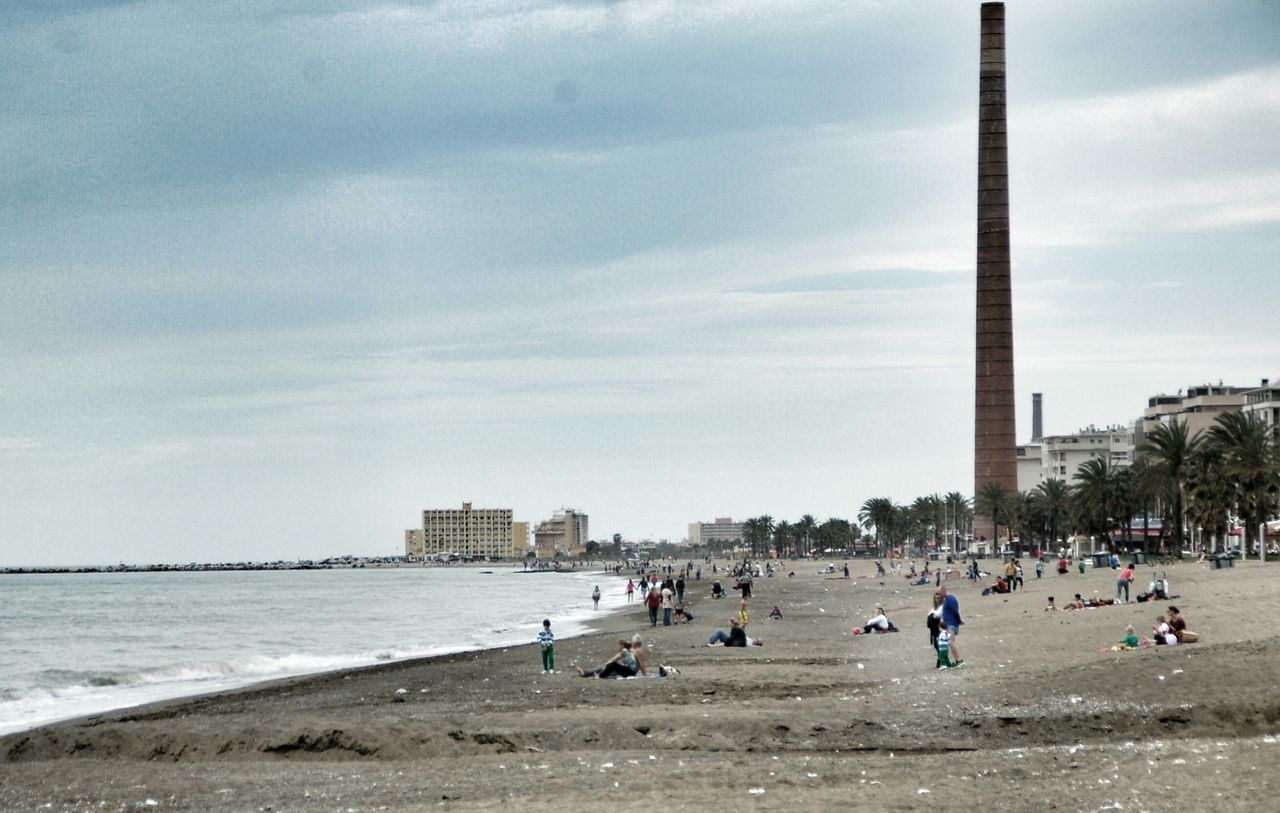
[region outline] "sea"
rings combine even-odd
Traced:
[[[24,730],[55,721],[163,700],[246,686],[260,681],[448,653],[533,643],[544,619],[551,619],[557,639],[585,634],[602,614],[626,605],[625,580],[600,569],[529,573],[497,565],[490,567],[404,567],[271,571],[84,573],[0,575],[0,734]],[[602,593],[599,611],[592,608],[591,592],[598,584]]]

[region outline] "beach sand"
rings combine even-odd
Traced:
[[[558,674],[542,675],[535,645],[400,663],[297,679],[63,723],[1,738],[0,810],[374,811],[379,810],[575,810],[638,804],[678,810],[724,805],[727,809],[1010,810],[1274,810],[1280,774],[1280,690],[1277,686],[1280,567],[1248,563],[1223,571],[1188,562],[1167,568],[1176,603],[1203,640],[1197,644],[1122,652],[1099,651],[1122,638],[1127,623],[1144,633],[1170,602],[1044,613],[1045,597],[1114,596],[1115,573],[1109,569],[1036,580],[1028,561],[1026,590],[988,598],[959,577],[947,582],[961,601],[963,669],[936,672],[925,623],[933,587],[910,587],[902,576],[874,577],[872,563],[853,562],[849,581],[819,573],[820,563],[789,563],[796,575],[757,579],[749,628],[766,646],[744,650],[701,646],[737,610],[737,600],[711,601],[709,580],[690,583],[694,624],[650,630],[642,606],[602,618],[601,633],[556,643]],[[573,665],[597,665],[614,652],[617,636],[644,635],[651,661],[678,667],[675,677],[616,681],[579,679]],[[879,604],[903,631],[898,634],[853,636]],[[1143,588],[1158,570],[1141,566],[1135,587]],[[766,618],[775,603],[785,619]]]

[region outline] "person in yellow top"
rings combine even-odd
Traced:
[[[1017,564],[1016,560],[1011,558],[1006,564],[1005,569],[1005,580],[1010,586],[1010,590],[1017,590],[1017,585],[1016,577],[1017,573]]]

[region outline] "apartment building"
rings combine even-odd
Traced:
[[[735,522],[731,517],[717,517],[714,522],[697,522],[689,524],[688,540],[690,545],[698,545],[713,541],[740,543],[743,539],[743,522]]]
[[[1190,436],[1209,428],[1220,413],[1240,411],[1245,404],[1246,394],[1250,388],[1219,385],[1205,385],[1188,388],[1184,396],[1181,391],[1176,395],[1157,395],[1150,398],[1142,418],[1140,435],[1137,439],[1139,445],[1158,425],[1176,420],[1185,422]]]
[[[1071,484],[1079,465],[1092,458],[1106,458],[1113,467],[1131,466],[1135,458],[1135,437],[1133,427],[1116,425],[1103,428],[1091,426],[1069,435],[1051,435],[1044,437],[1040,443],[1017,446],[1018,464],[1018,491],[1032,491],[1044,481],[1055,478]]]
[[[465,502],[460,509],[428,509],[423,511],[423,527],[405,531],[406,555],[415,558],[443,555],[467,558],[511,558],[517,555],[514,543],[512,509],[474,509],[471,503]]]
[[[574,509],[564,509],[554,513],[552,518],[539,523],[534,532],[535,544],[539,557],[550,558],[558,553],[573,556],[583,553],[589,540],[588,523],[588,515]]]
[[[1265,425],[1273,430],[1280,425],[1280,384],[1272,385],[1269,379],[1262,379],[1260,388],[1248,390],[1245,394],[1245,402],[1242,407],[1242,411],[1255,414]]]

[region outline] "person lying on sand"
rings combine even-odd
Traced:
[[[734,647],[763,646],[762,640],[749,638],[741,624],[736,618],[730,618],[730,628],[728,632],[723,629],[717,629],[712,635],[705,646],[711,647],[715,646]]]

